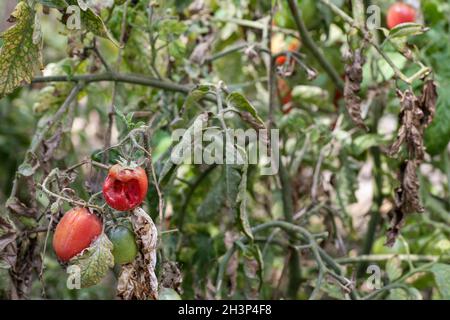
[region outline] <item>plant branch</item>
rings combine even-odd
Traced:
[[[338,89],[343,90],[344,86],[343,82],[338,73],[331,63],[325,58],[323,54],[313,41],[307,29],[301,16],[301,12],[295,0],[288,0],[288,3],[303,42],[305,46],[317,60],[322,67],[327,73],[335,84]]]

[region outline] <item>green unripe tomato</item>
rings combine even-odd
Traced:
[[[125,226],[120,226],[120,225],[113,228],[109,231],[109,238],[114,245],[112,253],[113,254],[115,263],[120,264],[125,264],[133,262],[137,254],[138,250],[134,233],[130,229]]]

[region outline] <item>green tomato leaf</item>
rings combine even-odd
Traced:
[[[399,24],[392,29],[390,30],[388,38],[394,38],[405,37],[423,34],[424,32],[428,31],[428,28],[427,28],[422,25],[421,24],[408,22],[409,23],[405,23]]]
[[[432,123],[430,125],[425,131],[425,143],[427,152],[432,155],[437,155],[444,151],[450,141],[450,126],[448,125],[450,122],[450,85],[442,85],[438,90],[439,97],[437,103],[437,108],[435,116]]]
[[[438,263],[431,267],[431,271],[434,275],[435,281],[440,293],[443,300],[450,300],[450,265],[446,264]]]
[[[68,3],[64,0],[39,0],[37,1],[43,5],[53,8],[62,9],[67,7],[68,5]]]
[[[212,214],[217,212],[221,208],[222,208],[225,201],[226,193],[225,189],[226,187],[223,179],[220,177],[213,187],[211,191],[207,194],[203,201],[197,210],[198,216],[204,218],[208,218],[212,216]]]
[[[232,92],[227,96],[226,101],[227,105],[232,108],[249,113],[257,122],[263,126],[265,125],[263,121],[259,116],[257,113],[256,109],[254,107],[241,93],[237,92]]]
[[[401,276],[403,272],[401,265],[401,260],[396,256],[394,256],[387,261],[386,266],[386,272],[390,280],[393,281],[401,277]]]
[[[247,212],[247,177],[248,165],[249,164],[245,163],[242,170],[241,179],[239,186],[237,197],[236,199],[237,213],[239,224],[242,230],[246,237],[250,240],[254,239],[249,220]]]
[[[70,260],[70,264],[80,266],[81,276],[81,286],[85,288],[98,284],[104,277],[109,269],[114,266],[114,258],[112,253],[113,247],[112,243],[105,234],[102,234],[92,243],[90,247],[86,249],[80,254]]]
[[[24,83],[30,83],[34,75],[37,66],[42,69],[42,64],[41,49],[40,45],[33,43],[33,31],[35,23],[35,11],[25,2],[23,1],[18,3],[11,16],[15,19],[16,24],[3,33],[0,37],[3,41],[3,45],[0,49],[0,99],[11,92]]]
[[[158,24],[160,36],[163,39],[168,39],[172,37],[177,37],[184,33],[187,29],[187,26],[182,22],[175,20],[171,19],[167,19],[162,21]]]
[[[359,136],[352,141],[351,149],[353,154],[357,156],[361,155],[364,152],[372,147],[379,145],[382,141],[382,137],[376,134],[365,134],[360,136]]]
[[[203,128],[208,122],[209,118],[209,114],[205,112],[201,114],[196,118],[192,124],[184,133],[180,140],[173,148],[170,155],[174,155],[182,162],[191,156],[192,145],[194,130],[201,124]],[[168,159],[165,163],[159,175],[159,182],[160,184],[174,171],[177,166],[172,160],[173,159]]]
[[[304,104],[311,104],[315,105],[320,106],[327,104],[329,100],[329,95],[327,91],[317,86],[297,85],[292,90],[292,95],[294,100]]]

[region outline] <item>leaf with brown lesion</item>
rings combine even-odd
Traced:
[[[424,208],[421,203],[419,193],[420,184],[417,175],[417,170],[419,162],[418,160],[406,160],[401,166],[399,176],[399,180],[401,184],[395,191],[395,208],[388,214],[391,221],[391,226],[388,230],[387,235],[387,239],[386,246],[393,246],[403,224],[406,215],[417,212],[420,213],[424,211]]]
[[[349,61],[345,67],[345,78],[344,95],[345,105],[348,112],[350,116],[353,121],[358,127],[368,131],[368,129],[363,120],[361,112],[361,98],[359,95],[363,78],[363,72],[362,68],[365,62],[363,54],[363,49],[359,48],[352,52]]]
[[[35,13],[32,7],[31,8],[25,0],[18,3],[9,20],[15,22],[15,25],[6,30],[0,37],[3,41],[3,45],[0,49],[0,99],[6,95],[12,92],[18,87],[23,84],[29,84],[38,68],[43,69],[41,50],[41,44],[37,44],[33,43],[33,34],[35,18]]]
[[[17,255],[17,248],[16,241],[17,233],[13,224],[8,218],[0,216],[0,269],[8,269],[14,267],[16,263]]]
[[[419,105],[423,113],[422,124],[424,128],[428,127],[432,121],[434,117],[436,109],[436,105],[438,96],[436,88],[436,83],[432,80],[427,80],[424,85],[422,90],[422,94],[419,98]]]
[[[424,151],[423,134],[424,128],[422,125],[422,121],[424,117],[424,113],[420,106],[419,101],[412,91],[409,89],[403,92],[397,90],[397,95],[400,97],[401,109],[399,116],[400,128],[398,132],[396,140],[390,148],[389,154],[392,156],[398,154],[402,145],[406,143],[408,154],[410,159],[415,159],[422,160],[424,157]]]

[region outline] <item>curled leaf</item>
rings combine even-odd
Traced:
[[[367,131],[368,129],[366,125],[364,124],[361,113],[361,98],[358,96],[363,78],[363,71],[362,67],[365,62],[362,52],[363,49],[359,48],[352,52],[349,63],[345,66],[345,77],[344,96],[346,108],[351,118],[356,125],[361,128]]]
[[[157,229],[150,216],[142,208],[138,208],[133,211],[131,219],[139,250],[137,257],[132,263],[123,266],[120,274],[117,287],[117,296],[122,299],[127,300],[135,299],[144,300],[151,299],[158,300],[158,281],[155,273],[157,242],[158,234]]]
[[[397,135],[397,139],[391,147],[389,152],[391,156],[397,154],[404,143],[406,143],[408,154],[410,159],[415,159],[422,160],[424,156],[423,133],[422,119],[424,118],[424,113],[420,107],[419,101],[411,90],[407,90],[404,92],[397,91],[397,93],[400,98],[401,108],[400,114],[399,116],[400,128]]]
[[[424,85],[422,90],[422,94],[419,98],[419,104],[423,114],[422,124],[426,129],[433,120],[436,109],[436,105],[438,96],[435,82],[432,80],[427,80]]]
[[[6,218],[0,217],[0,269],[7,269],[12,268],[16,264],[17,254],[16,233],[15,229],[12,223]]]

